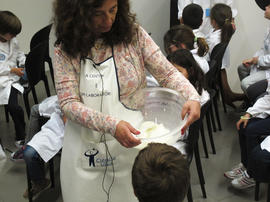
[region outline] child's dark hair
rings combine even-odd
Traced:
[[[3,34],[7,34],[7,33],[11,34],[15,36],[21,32],[22,27],[21,22],[18,17],[11,12],[9,11],[0,11],[0,33]]]
[[[186,69],[188,73],[188,79],[192,85],[193,85],[200,95],[202,94],[202,90],[207,88],[206,87],[206,86],[204,74],[202,70],[198,64],[195,60],[192,54],[189,50],[184,49],[180,49],[172,53],[167,57],[170,62],[174,64],[178,65]]]
[[[184,24],[192,28],[193,29],[198,29],[201,25],[203,21],[203,10],[201,6],[197,4],[192,3],[192,4],[187,5],[183,10],[182,15],[182,19]]]
[[[167,54],[170,54],[170,46],[173,45],[180,48],[180,45],[181,43],[185,45],[188,50],[190,50],[194,49],[194,43],[197,42],[198,50],[198,55],[202,57],[203,56],[208,52],[209,48],[204,38],[196,38],[191,28],[185,25],[177,25],[172,27],[171,27],[164,36],[164,47]]]
[[[157,143],[149,143],[148,146],[141,150],[137,156],[133,165],[132,172],[132,183],[134,190],[134,192],[140,202],[182,202],[186,195],[189,186],[190,180],[189,166],[186,160],[183,156],[180,151],[173,147],[165,144]]]
[[[214,5],[211,10],[210,15],[211,20],[214,20],[218,26],[221,30],[222,31],[221,36],[221,42],[228,43],[230,40],[235,30],[234,31],[232,23],[233,19],[232,16],[232,12],[231,7],[225,4],[220,3]]]

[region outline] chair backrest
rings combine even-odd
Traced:
[[[45,74],[45,62],[46,52],[48,48],[48,41],[45,41],[39,44],[35,47],[27,54],[25,63],[25,67],[29,83],[30,87],[35,86],[39,81],[43,79],[43,77]]]
[[[218,43],[213,49],[210,55],[209,67],[209,71],[206,74],[206,82],[207,80],[208,87],[213,88],[214,86],[220,78],[220,72],[222,65],[222,60],[226,49],[228,44],[226,43]]]
[[[171,27],[180,23],[180,21],[178,19],[178,0],[171,0],[170,3],[170,27]]]
[[[44,41],[49,41],[49,35],[52,25],[51,23],[50,25],[48,25],[35,33],[32,37],[30,43],[30,50],[31,50],[40,43]]]

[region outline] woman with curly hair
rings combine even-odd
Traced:
[[[135,15],[130,12],[129,0],[55,0],[54,10],[55,14],[54,19],[57,40],[56,42],[54,66],[56,90],[61,108],[68,119],[65,130],[65,137],[61,160],[61,184],[64,202],[97,201],[136,201],[131,184],[131,170],[133,161],[138,151],[131,148],[140,144],[140,140],[134,136],[141,134],[136,128],[141,120],[140,112],[136,111],[140,102],[139,91],[146,87],[146,78],[145,71],[147,70],[156,78],[160,85],[177,90],[187,100],[182,111],[182,117],[189,115],[182,132],[200,116],[199,95],[187,79],[172,66],[144,29],[135,23]],[[92,154],[85,155],[86,151],[97,151]]]

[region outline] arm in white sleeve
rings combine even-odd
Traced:
[[[270,94],[268,94],[263,97],[259,98],[252,107],[248,108],[247,113],[251,114],[254,117],[261,118],[265,118],[270,115]]]
[[[258,65],[256,66],[261,67],[269,67],[270,69],[270,54],[266,54],[268,55],[262,55],[258,57]]]
[[[9,62],[2,62],[4,63],[0,63],[0,76],[6,76],[10,74],[10,67],[8,63]]]

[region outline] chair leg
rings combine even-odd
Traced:
[[[270,202],[270,183],[268,183],[267,187],[268,185],[267,192],[267,202]]]
[[[221,125],[219,114],[217,101],[217,97],[218,96],[214,97],[213,102],[214,102],[214,106],[216,118],[217,119],[218,127],[220,131],[222,130]]]
[[[206,198],[205,184],[205,182],[203,174],[201,162],[199,152],[198,146],[198,142],[196,142],[194,148],[194,154],[196,163],[197,171],[199,176],[200,184],[203,196],[203,198]]]
[[[49,162],[50,174],[51,184],[51,188],[54,188],[55,184],[54,173],[54,166],[53,157]]]
[[[32,202],[33,193],[32,192],[32,186],[30,177],[29,172],[28,166],[26,166],[27,180],[28,194],[28,196],[29,202]]]
[[[221,99],[223,107],[225,113],[227,113],[227,110],[225,102],[224,94],[222,86],[222,84],[218,85],[220,86],[220,90],[219,90],[221,97]]]
[[[211,120],[213,128],[213,130],[215,133],[217,129],[216,128],[215,120],[214,117],[212,105],[213,105],[212,101],[211,99],[209,108]]]
[[[48,97],[50,97],[50,91],[47,77],[45,74],[43,80],[44,81],[45,89]]]
[[[258,201],[259,199],[259,187],[260,183],[257,181],[256,180],[255,191],[255,201]]]
[[[203,145],[203,147],[206,159],[207,158],[209,158],[207,146],[204,133],[204,128],[203,123],[202,121],[200,128],[200,132]]]
[[[23,96],[25,107],[27,114],[28,118],[30,118],[30,107],[28,97],[28,93],[24,93]]]
[[[8,106],[6,105],[4,105],[5,114],[6,118],[6,122],[8,123],[9,121],[9,117]]]
[[[213,138],[211,125],[209,112],[207,110],[206,114],[206,118],[208,131],[210,142],[212,149],[213,154],[216,154],[216,151]]]
[[[187,198],[188,202],[193,202],[192,191],[191,190],[191,186],[190,184],[188,190],[187,194]]]
[[[38,104],[38,101],[35,89],[35,87],[32,88],[32,93],[35,104]]]

